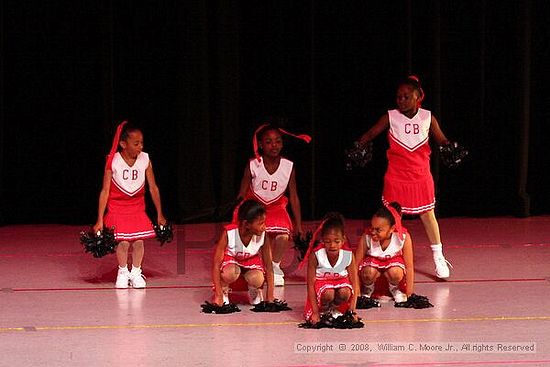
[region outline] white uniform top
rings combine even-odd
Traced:
[[[338,259],[334,266],[331,265],[327,256],[326,248],[321,248],[315,252],[318,263],[316,271],[316,279],[324,279],[322,280],[337,279],[347,277],[348,275],[347,267],[351,264],[352,258],[352,251],[340,249],[339,252]]]
[[[259,252],[264,243],[265,235],[264,231],[261,236],[253,235],[248,245],[246,247],[242,241],[239,234],[238,227],[227,231],[228,241],[227,248],[226,246],[225,254],[233,257],[238,260],[242,260],[258,255]]]
[[[111,166],[112,174],[112,181],[121,191],[129,196],[133,196],[139,192],[144,187],[146,178],[145,173],[150,163],[148,154],[144,152],[140,152],[136,159],[135,163],[131,166],[126,163],[118,151],[113,157]]]
[[[420,108],[415,116],[410,119],[406,116],[397,110],[392,110],[388,111],[390,125],[389,130],[389,136],[401,146],[411,152],[418,148],[428,141],[431,122],[431,111]]]
[[[251,189],[255,195],[264,205],[268,205],[276,201],[283,196],[288,186],[293,166],[293,162],[281,157],[279,166],[273,174],[269,174],[264,165],[262,158],[259,163],[257,159],[251,159],[249,165],[252,179],[251,182]]]
[[[375,257],[381,259],[388,259],[394,257],[398,255],[402,255],[402,251],[405,240],[405,235],[403,239],[399,239],[399,237],[396,233],[392,233],[390,243],[386,249],[382,250],[381,246],[379,241],[372,241],[371,235],[366,235],[366,241],[368,248],[366,252],[368,256]]]

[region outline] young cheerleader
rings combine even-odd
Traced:
[[[263,299],[263,285],[265,280],[267,284],[267,293],[266,297],[268,302],[274,302],[272,260],[269,240],[265,236],[266,226],[266,210],[261,204],[253,200],[245,200],[238,209],[238,225],[232,224],[226,227],[216,246],[213,261],[212,273],[214,288],[214,295],[213,304],[220,306],[229,303],[228,293],[230,284],[236,281],[241,273],[248,284],[251,305],[258,305]]]
[[[282,129],[269,124],[264,124],[259,127],[254,134],[253,143],[255,158],[251,159],[246,167],[242,178],[238,200],[254,199],[265,205],[267,211],[266,230],[273,244],[273,268],[276,286],[284,286],[284,274],[280,266],[281,261],[285,251],[288,247],[291,232],[293,228],[291,220],[286,208],[289,200],[295,223],[295,231],[298,236],[303,236],[300,202],[296,186],[296,175],[293,162],[280,156],[283,145],[282,134],[290,135],[308,142],[312,139],[306,135],[293,135]],[[235,222],[238,206],[234,213],[233,222]],[[284,195],[288,191],[290,197]]]
[[[166,221],[162,212],[160,194],[159,190],[156,184],[152,166],[147,153],[143,152],[143,134],[139,129],[128,124],[125,120],[117,128],[110,153],[105,166],[102,189],[99,196],[99,202],[97,222],[93,227],[94,232],[100,231],[104,228],[110,228],[114,227],[115,239],[119,241],[116,252],[119,267],[115,287],[120,288],[128,288],[129,282],[133,288],[144,288],[146,284],[141,269],[144,253],[144,244],[143,240],[155,237],[153,226],[145,211],[145,183],[147,183],[157,214],[157,221],[159,225],[165,225]],[[128,256],[130,245],[132,249],[132,271],[128,270]]]
[[[335,319],[348,311],[354,314],[353,321],[359,321],[355,312],[357,296],[359,292],[359,282],[357,276],[357,268],[353,253],[347,246],[343,217],[338,213],[329,213],[324,219],[312,240],[312,245],[318,233],[321,243],[314,248],[311,247],[302,264],[307,262],[307,299],[304,311],[306,322],[314,325],[318,324],[323,315]]]
[[[369,301],[374,289],[376,281],[382,273],[387,279],[390,291],[396,303],[406,302],[408,297],[414,292],[414,270],[412,241],[411,237],[401,225],[401,208],[398,203],[393,202],[386,207],[380,208],[373,216],[371,220],[371,226],[360,239],[355,255],[359,268],[359,275],[361,283],[361,297],[366,297],[366,302],[378,307],[377,302]],[[406,283],[406,294],[400,290],[400,284],[405,277]]]
[[[420,108],[421,103],[424,98],[424,94],[417,77],[411,76],[399,84],[396,99],[398,108],[390,111],[382,116],[374,126],[361,136],[360,143],[364,146],[388,127],[389,148],[387,152],[388,166],[384,179],[384,185],[382,199],[384,205],[396,201],[400,203],[404,214],[419,215],[431,244],[436,275],[440,278],[448,278],[450,274],[449,265],[443,254],[439,228],[434,212],[435,204],[435,195],[434,184],[430,169],[430,156],[431,152],[428,140],[430,132],[440,146],[450,144],[440,128],[437,119],[427,110]]]

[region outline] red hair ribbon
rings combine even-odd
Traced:
[[[224,228],[227,232],[228,231],[235,229],[239,227],[237,223],[230,223],[226,225],[225,224]]]
[[[255,157],[258,161],[259,162],[261,157],[259,153],[257,134],[265,127],[270,125],[266,123],[264,123],[255,130],[253,137],[253,146]],[[303,140],[307,143],[311,143],[311,138],[309,135],[303,134],[297,135],[289,132],[280,128],[273,128],[279,131],[280,133],[284,134]]]
[[[327,220],[328,219],[324,219],[319,225],[313,234],[311,239],[309,243],[308,249],[304,257],[300,263],[297,269],[301,269],[308,261],[310,254],[313,249],[315,242],[316,239],[318,235],[322,229]]]
[[[115,153],[116,153],[120,138],[123,126],[129,122],[125,121],[124,121],[118,125],[117,128],[115,135],[113,139],[112,146],[110,152],[107,157],[106,165],[105,166],[105,170],[110,170],[111,168],[112,161]]]
[[[407,231],[406,230],[402,225],[401,218],[401,217],[397,211],[394,207],[388,205],[386,207],[390,212],[394,218],[395,222],[395,229],[400,239],[404,239],[404,236]]]

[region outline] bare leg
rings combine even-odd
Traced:
[[[253,287],[256,288],[260,288],[263,286],[264,282],[264,274],[259,270],[248,270],[244,275],[245,280],[247,281],[248,285]]]
[[[226,266],[221,270],[221,283],[223,295],[223,303],[229,304],[229,285],[237,280],[241,273],[241,269],[238,265],[234,264],[230,264]]]
[[[259,270],[249,270],[243,275],[248,284],[249,293],[250,299],[250,303],[253,305],[259,304],[263,299],[263,291],[262,287],[264,283],[265,278],[263,273]]]
[[[393,297],[395,302],[404,302],[407,300],[407,296],[399,289],[399,285],[404,276],[404,271],[399,267],[392,267],[386,270],[385,275],[388,281],[389,289]]]
[[[284,286],[284,273],[281,269],[280,264],[285,252],[288,247],[289,243],[289,236],[285,234],[279,234],[272,238],[272,257],[274,277],[274,282],[275,286]]]
[[[237,280],[241,272],[241,270],[239,266],[234,264],[229,264],[222,269],[221,274],[222,287],[226,287]]]
[[[128,241],[122,241],[117,245],[116,250],[116,254],[119,267],[124,268],[126,268],[128,264],[128,250],[130,245]]]
[[[278,234],[280,235],[276,235],[272,243],[273,243],[272,257],[272,261],[276,263],[280,263],[281,262],[285,252],[287,249],[289,245],[289,236],[285,234]]]
[[[435,265],[435,270],[437,277],[441,278],[445,278],[449,277],[450,273],[449,265],[448,261],[444,258],[440,235],[439,226],[433,209],[429,211],[420,215],[420,217],[424,226],[426,233],[431,244],[431,248],[433,252],[433,257]]]
[[[144,244],[143,240],[138,240],[132,243],[132,263],[133,267],[138,268],[140,268],[143,260],[144,254]]]
[[[399,267],[392,267],[388,269],[387,269],[385,273],[385,275],[387,279],[390,286],[399,286],[399,285],[402,280],[404,276],[404,270]]]
[[[441,243],[439,227],[437,220],[435,216],[434,210],[433,209],[420,215],[421,220],[425,229],[425,231],[431,244],[439,244]]]
[[[367,266],[362,269],[360,273],[361,285],[361,294],[365,296],[370,297],[374,290],[374,285],[376,281],[380,275],[380,272],[374,267]]]
[[[344,287],[335,290],[335,295],[334,300],[333,302],[335,306],[338,306],[344,303],[348,302],[351,296],[351,291],[348,287]]]
[[[321,299],[321,303],[319,306],[319,310],[322,314],[323,313],[329,310],[331,303],[334,301],[335,293],[334,289],[328,289],[322,294]]]

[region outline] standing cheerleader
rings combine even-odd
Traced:
[[[281,156],[283,145],[282,135],[287,134],[308,142],[312,139],[306,135],[293,135],[282,129],[269,124],[264,124],[259,127],[254,134],[253,143],[255,158],[251,159],[245,168],[238,198],[240,200],[253,199],[260,202],[266,206],[266,231],[271,239],[274,277],[276,286],[284,286],[284,275],[280,265],[285,251],[289,245],[290,236],[293,230],[293,226],[287,208],[289,200],[295,224],[295,231],[297,235],[302,236],[301,209],[296,184],[296,175],[293,162]],[[237,206],[234,213],[233,222],[236,223]],[[290,195],[287,199],[286,192]]]
[[[423,224],[432,248],[436,275],[440,278],[448,278],[450,274],[449,263],[443,255],[442,245],[438,223],[435,214],[435,195],[434,184],[430,169],[430,153],[429,138],[430,132],[440,146],[450,144],[443,133],[435,116],[428,110],[420,108],[421,103],[424,98],[424,93],[416,76],[410,76],[399,84],[396,97],[397,109],[391,110],[384,114],[372,128],[362,135],[360,143],[364,145],[388,128],[389,148],[387,152],[388,166],[384,179],[384,185],[382,199],[385,206],[394,201],[401,203],[403,214],[419,215]]]
[[[104,173],[102,189],[99,196],[99,204],[97,221],[93,228],[94,232],[100,231],[104,228],[114,228],[115,238],[119,242],[116,249],[118,264],[118,272],[115,287],[120,288],[126,288],[130,285],[134,288],[144,288],[146,284],[141,268],[144,255],[144,240],[155,237],[153,226],[145,211],[145,183],[147,183],[151,197],[157,211],[157,221],[159,225],[165,225],[166,221],[162,212],[160,194],[159,190],[156,184],[152,166],[147,153],[143,152],[143,136],[142,131],[124,121],[117,128],[110,153],[107,158]],[[128,270],[129,247],[132,247],[132,270]]]

